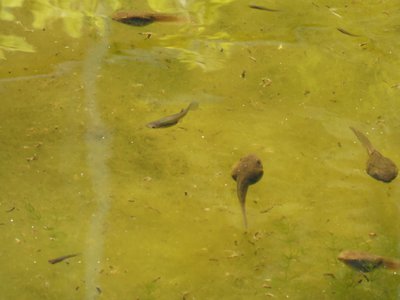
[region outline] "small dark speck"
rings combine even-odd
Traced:
[[[224,52],[224,48],[221,48],[220,51],[222,54]]]
[[[153,278],[152,282],[156,282],[160,280],[161,278],[162,277],[158,277],[154,279]]]
[[[96,288],[97,291],[100,295],[102,292],[101,288],[97,287]]]
[[[78,286],[76,286],[75,290],[78,291],[80,287]]]
[[[188,192],[185,191],[184,194],[186,197],[188,194]]]
[[[244,69],[241,74],[241,78],[243,78],[243,80],[246,76],[246,72]]]
[[[305,90],[304,93],[305,96],[311,93],[310,92],[309,90]]]
[[[323,275],[327,277],[329,277],[335,279],[336,279],[335,275],[332,273],[324,273]]]
[[[337,142],[338,147],[340,147],[341,149],[342,145],[340,142],[339,142]]]

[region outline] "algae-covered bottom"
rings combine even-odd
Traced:
[[[400,13],[398,1],[336,1],[245,3],[238,1],[147,1],[133,4],[128,1],[50,3],[45,1],[1,3],[0,24],[0,80],[1,102],[0,147],[2,194],[0,201],[0,265],[0,294],[6,299],[398,299],[400,278],[397,271],[381,267],[364,274],[350,268],[337,259],[342,251],[350,250],[394,259],[399,258],[399,178],[387,183],[371,178],[366,171],[367,154],[349,127],[356,128],[371,140],[376,148],[398,166],[400,162],[399,89],[398,71],[400,67],[398,28]],[[237,183],[231,179],[232,165],[252,152],[262,161],[263,178],[249,188],[246,200],[248,231],[244,233],[241,208],[237,196]],[[184,16],[187,22],[154,22],[144,27],[135,27],[113,21],[111,17],[119,10],[140,14],[176,14]],[[167,128],[149,128],[145,125],[185,109],[193,101],[200,106]],[[248,5],[265,7],[273,11],[252,8]]]

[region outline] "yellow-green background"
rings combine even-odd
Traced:
[[[111,1],[0,0],[0,7],[0,225],[0,299],[392,299],[398,299],[400,278],[396,271],[378,270],[364,278],[335,259],[341,250],[353,249],[391,257],[399,257],[399,178],[388,184],[375,181],[364,172],[367,154],[348,127],[353,126],[366,133],[378,150],[400,165],[400,4],[398,0],[338,1],[307,0],[213,1]],[[249,189],[247,203],[249,230],[245,235],[234,182],[230,177],[231,166],[247,153],[257,153],[264,165],[264,178]],[[119,10],[183,14],[190,22],[155,23],[145,27],[131,27],[111,20],[112,13]],[[186,107],[193,100],[200,104],[198,111],[190,111],[179,125],[165,129],[148,129],[145,124]],[[47,259],[79,252],[78,257],[53,265]],[[280,10],[271,12],[250,9],[247,4],[256,4]],[[336,29],[342,28],[358,37],[343,34]],[[147,40],[143,32],[152,32]]]

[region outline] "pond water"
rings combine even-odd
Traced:
[[[398,0],[309,1],[267,0],[249,2],[228,0],[196,1],[184,0],[110,1],[0,0],[0,86],[1,98],[0,147],[2,195],[0,199],[0,275],[2,299],[379,299],[400,299],[400,276],[398,272],[381,268],[363,275],[337,260],[341,250],[356,250],[395,258],[400,256],[399,177],[387,184],[376,180],[366,174],[367,153],[348,126],[354,127],[366,134],[381,153],[400,165],[400,38],[400,4]],[[255,153],[263,162],[264,174],[260,181],[249,187],[246,204],[249,230],[244,231],[235,182],[231,177],[232,167],[242,156]],[[113,21],[111,17],[115,11],[177,13],[185,17],[179,22],[155,22],[147,26],[135,27]],[[154,129],[146,127],[147,123],[178,112],[192,101],[199,103],[198,110],[192,110],[175,126]],[[50,265],[47,260],[75,253],[80,255]],[[277,11],[251,9],[248,4],[264,6]]]

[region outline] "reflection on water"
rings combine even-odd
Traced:
[[[349,125],[363,132],[384,155],[399,164],[399,77],[398,1],[366,3],[359,1],[330,3],[284,1],[252,4],[280,10],[275,12],[251,9],[241,1],[104,1],[97,10],[98,1],[60,2],[42,0],[10,4],[3,0],[0,18],[4,36],[15,37],[2,51],[0,90],[3,94],[0,130],[0,179],[3,185],[0,207],[0,262],[2,266],[0,293],[5,299],[42,299],[48,297],[60,299],[287,299],[398,299],[399,274],[390,269],[376,268],[366,277],[336,259],[347,250],[399,259],[399,178],[387,183],[374,180],[365,171],[366,156]],[[231,173],[233,164],[249,153],[256,153],[263,165],[263,179],[251,186],[246,203],[248,233],[243,233],[242,214]],[[192,22],[181,24],[156,22],[140,29],[115,22],[108,18],[116,11],[131,11],[187,14]],[[168,128],[150,129],[145,124],[172,114],[195,100],[200,108]],[[47,261],[74,253],[83,254],[52,265]],[[340,32],[337,28],[360,36],[356,37]]]
[[[28,43],[27,43],[25,39],[21,37],[12,35],[0,35],[0,59],[4,59],[5,58],[3,50],[6,51],[19,51],[31,53],[35,51],[34,47]]]
[[[99,276],[104,258],[104,235],[105,223],[110,205],[110,184],[109,171],[107,162],[111,155],[110,150],[110,145],[112,142],[112,138],[106,125],[102,119],[98,106],[98,99],[97,95],[99,91],[97,79],[102,67],[104,59],[108,49],[109,30],[107,25],[99,41],[90,48],[84,62],[82,76],[82,81],[85,92],[85,110],[87,111],[88,117],[86,132],[87,158],[87,162],[93,189],[96,208],[91,217],[90,226],[88,231],[85,252],[86,273],[85,277],[86,287],[86,295],[85,299],[95,299],[97,295],[97,291],[102,288],[99,282]]]

